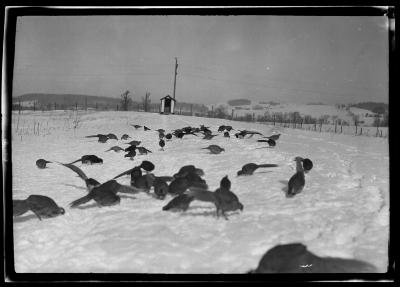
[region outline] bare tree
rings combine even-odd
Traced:
[[[150,93],[148,92],[147,91],[145,97],[142,97],[143,107],[144,107],[144,111],[147,112],[151,102],[150,97]]]
[[[130,103],[132,102],[131,98],[129,94],[130,94],[130,91],[129,90],[125,91],[122,95],[121,93],[121,105],[123,110],[127,111]]]

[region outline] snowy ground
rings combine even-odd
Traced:
[[[14,220],[15,272],[61,272],[206,273],[242,273],[256,267],[262,255],[269,249],[278,244],[301,242],[312,252],[320,256],[333,256],[365,260],[375,265],[379,272],[386,272],[388,260],[389,204],[389,156],[387,139],[345,135],[279,128],[258,124],[204,118],[129,112],[99,112],[79,115],[79,128],[73,129],[71,124],[74,117],[68,112],[27,112],[21,115],[16,129],[18,114],[12,116],[12,153],[13,199],[23,199],[32,193],[51,196],[67,212],[62,216],[40,221],[30,212]],[[57,164],[49,164],[49,168],[42,170],[35,167],[35,161],[40,158],[53,161],[70,162],[85,154],[95,154],[104,159],[104,164],[88,166],[77,164],[88,176],[103,182],[147,159],[155,163],[155,175],[172,175],[183,165],[194,164],[205,171],[205,178],[212,191],[217,188],[222,177],[228,175],[232,183],[232,191],[236,193],[244,206],[243,212],[231,215],[228,221],[215,218],[215,209],[211,204],[195,201],[186,213],[172,213],[161,210],[171,197],[163,201],[141,194],[123,195],[119,206],[99,208],[89,203],[81,209],[69,209],[70,202],[86,194],[83,181],[70,170]],[[163,128],[169,131],[177,127],[207,125],[215,132],[220,124],[230,124],[236,129],[258,130],[268,136],[274,132],[282,134],[275,148],[264,148],[263,143],[256,142],[257,136],[247,139],[225,138],[221,135],[209,141],[193,136],[168,141],[164,151],[159,151],[157,132],[136,130],[128,124],[143,124],[154,129]],[[119,136],[126,132],[134,139],[142,140],[145,147],[152,150],[153,154],[137,156],[134,161],[124,158],[124,153],[103,152],[114,145],[125,146],[122,141],[110,140],[103,145],[95,139],[84,138],[86,135],[111,132]],[[310,157],[315,166],[307,176],[304,192],[288,200],[283,190],[295,167],[294,156]],[[242,165],[250,162],[280,164],[277,168],[258,170],[250,177],[235,177]],[[201,148],[216,143],[227,151],[216,156]],[[33,123],[40,123],[39,136],[33,133]],[[120,183],[129,184],[129,176],[118,179]]]

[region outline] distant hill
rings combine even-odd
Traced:
[[[236,99],[228,101],[228,104],[231,106],[235,106],[250,105],[251,103],[251,101],[247,99]]]
[[[371,112],[383,114],[388,112],[388,104],[376,102],[363,102],[359,103],[350,105],[353,107],[356,107],[371,111]]]

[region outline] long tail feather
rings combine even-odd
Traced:
[[[74,208],[91,200],[91,197],[88,195],[85,196],[72,202],[70,205],[71,208]]]
[[[258,167],[278,167],[278,165],[276,164],[259,164]]]
[[[77,162],[81,161],[81,159],[77,159],[79,160],[76,160],[68,164],[73,164]]]

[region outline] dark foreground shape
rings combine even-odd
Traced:
[[[328,257],[320,257],[308,251],[306,246],[300,243],[291,243],[293,244],[278,245],[267,251],[261,259],[257,268],[250,273],[368,273],[377,272],[375,266],[359,260]]]
[[[49,163],[51,163],[51,161],[43,160],[45,159],[38,159],[36,162],[37,167],[41,169],[42,169],[46,168],[46,164]]]
[[[41,220],[43,218],[49,218],[64,214],[65,210],[57,205],[54,200],[49,197],[41,195],[30,195],[27,199],[23,200],[13,200],[13,216],[19,216],[25,213],[30,210]]]

